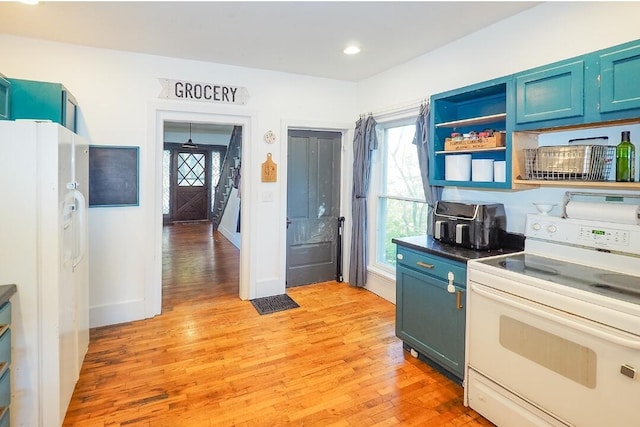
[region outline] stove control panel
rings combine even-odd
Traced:
[[[616,230],[600,227],[596,228],[590,227],[578,226],[578,239],[589,241],[595,243],[629,246],[629,232],[622,230]]]
[[[534,214],[527,215],[525,237],[543,241],[618,251],[635,254],[640,254],[640,226],[628,224],[606,223],[598,221],[571,219]]]

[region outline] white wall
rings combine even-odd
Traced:
[[[284,250],[286,207],[286,171],[282,170],[277,183],[261,183],[259,170],[269,151],[277,164],[285,164],[286,142],[281,126],[283,120],[323,122],[332,128],[354,122],[356,117],[354,83],[216,64],[68,45],[0,34],[1,73],[11,77],[64,83],[80,104],[79,133],[87,137],[91,144],[140,146],[140,207],[90,209],[91,327],[144,318],[155,313],[157,301],[149,307],[150,289],[160,289],[159,262],[161,242],[158,226],[161,211],[159,207],[157,143],[157,121],[166,111],[177,110],[174,115],[190,120],[193,116],[245,118],[250,129],[243,143],[243,156],[250,149],[250,163],[243,162],[243,204],[247,209],[247,227],[251,232],[246,258],[249,271],[241,276],[250,290],[249,298],[283,293],[285,289],[285,255]],[[250,97],[246,106],[222,106],[193,102],[159,100],[160,87],[157,78],[212,82],[247,87]],[[274,130],[278,138],[275,144],[267,145],[261,137],[268,130]],[[265,190],[273,194],[273,202],[263,202],[261,196]]]
[[[245,255],[249,271],[240,278],[247,283],[251,298],[284,292],[285,267],[286,169],[286,124],[341,130],[345,132],[343,194],[350,195],[351,131],[345,123],[353,123],[359,113],[374,112],[428,98],[432,94],[497,77],[639,38],[640,3],[552,2],[543,4],[428,54],[357,84],[232,66],[74,46],[0,34],[0,72],[10,77],[59,82],[65,84],[80,103],[79,133],[88,137],[92,144],[140,146],[140,207],[91,209],[90,214],[90,243],[92,327],[138,319],[154,314],[157,301],[150,305],[151,289],[159,289],[160,244],[158,220],[160,214],[156,126],[160,111],[175,109],[188,121],[193,117],[239,117],[251,125],[242,153],[250,152],[250,164],[243,163],[243,218],[250,231],[250,253]],[[246,106],[223,106],[177,101],[158,101],[159,87],[158,78],[206,81],[247,87],[251,98]],[[476,192],[451,188],[445,190],[445,198],[500,200],[508,210],[510,231],[522,232],[524,213],[530,210],[529,200],[560,200],[563,189],[543,189],[518,192]],[[268,152],[272,152],[280,174],[278,183],[260,183],[258,171]],[[261,136],[268,130],[275,131],[279,140],[273,145],[264,144]],[[380,293],[392,300],[393,289],[387,282]],[[342,208],[349,231],[350,207],[346,201]],[[371,275],[371,285],[390,278],[383,275]],[[273,194],[273,202],[263,201],[265,193]]]
[[[640,14],[640,2],[548,2],[535,7],[402,65],[358,83],[357,98],[359,112],[388,111],[390,107],[417,103],[433,94],[496,78],[640,38],[640,29],[637,18]],[[567,188],[542,188],[523,191],[473,191],[449,187],[444,190],[443,198],[451,200],[468,200],[504,203],[508,218],[507,228],[512,232],[524,233],[525,213],[535,212],[532,201],[551,201],[560,204],[565,191],[580,191]],[[609,135],[611,143],[620,142],[620,127],[599,131],[595,130],[541,137],[543,145],[552,145],[554,138],[568,139],[577,137]],[[370,273],[368,288],[382,296],[392,295],[389,289],[394,277]],[[640,125],[623,127],[630,130],[640,142]],[[386,299],[395,301],[394,294]]]

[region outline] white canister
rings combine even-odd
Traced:
[[[481,182],[492,182],[494,179],[494,159],[472,159],[472,181]]]
[[[506,182],[506,161],[495,161],[494,164],[494,181],[497,182]]]
[[[471,154],[460,154],[458,155],[445,155],[445,180],[452,181],[469,181],[471,173]]]

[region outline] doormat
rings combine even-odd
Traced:
[[[266,297],[249,300],[256,309],[260,315],[263,315],[286,310],[299,307],[299,305],[290,297],[286,294],[279,295]]]

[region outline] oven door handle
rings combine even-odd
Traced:
[[[599,329],[590,327],[578,322],[555,315],[528,305],[500,295],[488,290],[484,289],[477,285],[472,283],[471,290],[480,295],[500,303],[508,305],[529,313],[563,325],[612,343],[628,348],[636,350],[640,350],[640,340],[634,340],[621,337],[612,333],[604,332]]]

